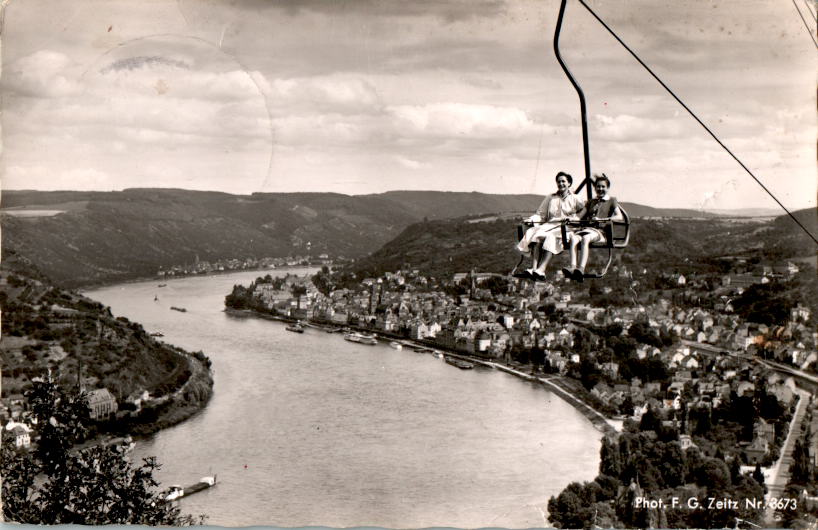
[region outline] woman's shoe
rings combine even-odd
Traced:
[[[575,269],[572,274],[572,279],[577,282],[582,283],[584,280],[584,272],[579,269]]]
[[[566,279],[573,279],[573,270],[569,268],[563,268],[562,271],[563,274]]]
[[[543,274],[539,273],[535,271],[531,271],[531,277],[534,281],[538,281],[545,282],[547,277]]]

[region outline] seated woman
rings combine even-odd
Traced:
[[[563,269],[563,275],[579,282],[583,281],[589,253],[590,244],[594,242],[607,243],[605,234],[601,229],[593,227],[585,227],[577,231],[568,233],[568,240],[570,248],[571,269]],[[588,203],[582,215],[582,220],[595,221],[624,221],[624,217],[616,199],[608,195],[610,184],[609,178],[603,174],[595,179],[594,186],[596,197]],[[577,264],[577,250],[579,246],[579,264]]]
[[[561,223],[564,219],[578,219],[578,213],[583,209],[583,202],[581,198],[571,192],[572,178],[569,174],[560,171],[556,176],[557,192],[545,197],[535,213],[525,221],[536,223],[527,230],[516,248],[521,252],[529,253],[530,247],[533,243],[534,247],[532,268],[514,275],[518,277],[527,278],[541,281],[545,280],[545,271],[553,256],[562,252],[563,248],[560,229]]]

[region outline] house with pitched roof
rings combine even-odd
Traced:
[[[752,465],[760,463],[769,452],[769,441],[764,436],[756,436],[751,444],[746,447],[744,451],[745,456],[748,462]]]
[[[15,449],[28,449],[30,446],[30,433],[31,429],[25,424],[11,421],[4,427],[11,435],[14,441]]]
[[[90,416],[92,420],[106,419],[116,414],[118,407],[116,399],[106,387],[89,392],[88,397],[88,404],[90,411]]]

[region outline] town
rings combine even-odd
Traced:
[[[401,337],[434,348],[497,364],[550,381],[620,425],[618,430],[651,431],[660,439],[676,441],[684,452],[694,448],[754,476],[770,497],[784,497],[789,479],[809,477],[810,486],[799,489],[802,502],[813,506],[817,492],[811,480],[818,462],[818,420],[811,394],[818,380],[815,376],[818,338],[811,308],[796,300],[782,308],[767,303],[765,310],[776,317],[756,323],[753,296],[771,286],[792,286],[812,275],[791,261],[777,266],[748,266],[745,258],[735,257],[728,271],[695,274],[653,273],[618,265],[603,282],[584,289],[556,274],[546,283],[534,283],[490,273],[462,272],[445,279],[431,278],[412,268],[344,282],[326,266],[314,276],[259,277],[250,287],[236,286],[226,300],[226,305],[323,325],[359,329],[390,337]],[[809,465],[807,474],[790,468]]]
[[[225,272],[233,272],[243,270],[266,269],[273,269],[283,267],[289,267],[301,265],[318,264],[330,262],[328,254],[321,254],[317,258],[301,255],[282,257],[269,257],[257,258],[253,257],[222,259],[213,261],[201,260],[196,256],[193,263],[161,267],[157,272],[157,277],[164,278],[181,277],[200,274],[211,274]]]
[[[694,483],[715,492],[708,470],[719,463],[750,498],[789,499],[785,509],[760,508],[761,501],[737,503],[741,510],[726,510],[743,520],[790,522],[818,506],[815,477],[818,464],[818,420],[812,396],[817,386],[818,340],[809,297],[795,295],[814,283],[811,269],[803,270],[794,262],[762,267],[741,256],[732,257],[717,271],[686,273],[650,270],[620,263],[600,282],[581,285],[553,273],[547,283],[533,283],[499,274],[470,271],[437,278],[411,267],[358,278],[353,262],[330,261],[329,256],[297,256],[272,260],[233,260],[182,267],[169,276],[259,268],[277,271],[259,277],[248,286],[236,285],[224,301],[229,310],[242,310],[291,322],[298,321],[327,329],[363,331],[504,370],[544,384],[576,407],[604,433],[599,477],[615,477],[616,485],[606,506],[621,506],[628,490],[654,500],[659,509],[638,505],[647,515],[608,514],[597,495],[582,514],[565,509],[557,496],[549,506],[551,521],[563,525],[585,521],[591,505],[610,525],[645,523],[676,526],[721,524],[721,520],[688,520],[672,515],[679,492],[668,487]],[[18,302],[7,331],[51,343],[47,351],[10,336],[22,345],[9,351],[10,359],[31,359],[31,377],[54,365],[53,352],[83,352],[71,335],[101,351],[137,341],[147,345],[156,340],[134,323],[90,312],[104,309],[76,295],[57,292],[35,281],[8,274],[1,281]],[[191,373],[210,365],[200,351],[192,355],[171,347],[167,354],[181,364],[150,392],[142,387],[125,390],[103,385],[104,375],[114,367],[72,365],[74,370],[54,372],[55,377],[86,392],[92,432],[109,441],[176,399],[184,403],[193,394]],[[21,391],[4,389],[0,410],[5,436],[17,451],[31,451],[40,435],[31,407]],[[681,477],[670,478],[654,468],[615,465],[624,440],[636,440],[646,454],[654,444],[676,444],[688,460],[672,466]],[[786,302],[765,296],[787,290]],[[315,274],[290,274],[310,264]],[[34,327],[38,315],[47,317],[44,326]],[[205,403],[208,392],[196,399]],[[42,375],[28,379],[43,382]]]

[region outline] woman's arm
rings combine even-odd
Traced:
[[[549,207],[552,196],[550,195],[545,197],[536,211],[528,220],[535,222],[541,222],[549,218]]]

